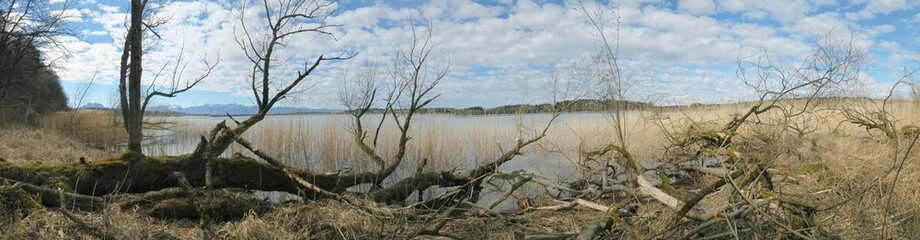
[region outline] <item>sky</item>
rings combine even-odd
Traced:
[[[737,57],[762,52],[792,60],[803,58],[814,49],[809,40],[826,33],[850,37],[868,51],[871,61],[864,71],[864,88],[871,94],[884,94],[905,68],[915,68],[920,42],[920,1],[910,0],[724,0],[620,0],[601,4],[612,24],[606,24],[608,33],[618,35],[618,56],[629,71],[644,79],[636,91],[660,104],[716,103],[752,99],[756,94],[736,76]],[[546,102],[550,100],[547,82],[551,73],[598,53],[601,41],[585,15],[576,9],[578,1],[500,0],[496,1],[448,0],[417,1],[411,0],[381,1],[344,0],[334,3],[335,11],[326,23],[339,26],[330,30],[334,36],[304,34],[287,43],[279,54],[289,60],[274,71],[278,77],[289,76],[301,68],[304,63],[322,54],[333,55],[347,51],[358,53],[351,60],[323,62],[305,84],[311,88],[286,100],[282,105],[315,108],[343,108],[338,99],[339,88],[346,72],[368,62],[384,63],[412,37],[406,21],[411,19],[422,29],[432,28],[433,57],[440,63],[450,62],[450,72],[434,92],[442,95],[431,105],[435,107],[464,107]],[[238,1],[189,1],[177,0],[162,6],[158,16],[169,21],[155,28],[160,37],[145,55],[145,84],[150,84],[155,71],[164,66],[174,66],[180,53],[187,64],[182,76],[185,80],[201,74],[209,63],[220,61],[213,73],[193,90],[174,98],[157,98],[153,105],[255,104],[247,87],[251,67],[236,39],[241,36],[239,8],[248,10],[243,21],[250,27],[264,23],[255,16],[261,9]],[[68,24],[78,34],[60,40],[70,53],[54,63],[71,102],[94,102],[109,106],[115,102],[119,59],[123,42],[129,1],[87,0],[77,2],[74,9],[68,10]],[[61,52],[46,53],[51,60]]]

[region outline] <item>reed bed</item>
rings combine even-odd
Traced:
[[[795,179],[796,183],[783,189],[784,194],[808,196],[824,207],[847,199],[851,200],[831,211],[819,212],[817,218],[822,228],[848,238],[874,238],[880,235],[882,222],[887,218],[889,232],[896,231],[896,238],[909,238],[920,235],[920,182],[919,150],[912,151],[894,189],[895,175],[887,173],[893,166],[895,154],[890,142],[880,132],[851,124],[838,111],[842,109],[874,110],[881,105],[875,101],[824,102],[815,107],[816,111],[790,118],[779,115],[765,115],[740,129],[738,141],[770,141],[762,150],[783,149],[773,164],[780,176]],[[500,152],[513,144],[516,138],[526,138],[543,127],[550,116],[544,114],[468,116],[426,114],[418,117],[412,129],[406,160],[390,181],[412,174],[422,159],[428,159],[427,170],[469,169],[497,157]],[[376,166],[356,147],[350,129],[352,119],[347,115],[311,115],[271,116],[244,135],[254,145],[291,166],[322,171],[335,171],[349,168],[353,171],[375,170]],[[547,137],[523,155],[503,166],[502,172],[524,170],[550,182],[560,182],[577,178],[580,172],[575,166],[581,151],[594,149],[614,141],[611,117],[602,113],[575,113],[564,115],[553,124]],[[743,114],[753,105],[749,103],[676,107],[626,113],[627,146],[646,169],[652,169],[669,157],[666,150],[673,140],[693,128],[717,129],[736,116]],[[3,129],[0,133],[0,157],[15,161],[73,162],[79,155],[94,159],[107,157],[109,153],[99,151],[79,152],[80,144],[77,140],[53,141],[48,139],[70,139],[67,135],[45,129],[24,130]],[[340,226],[349,222],[360,227],[375,220],[356,216],[338,219],[342,213],[328,207],[326,215],[312,215],[313,219],[293,218],[283,215],[297,213],[301,207],[281,208],[266,216],[250,216],[239,222],[226,223],[221,230],[240,239],[272,235],[280,238],[309,236],[308,230],[293,227],[280,229],[273,226],[303,226],[305,221],[317,221]],[[165,117],[159,120],[177,123],[170,137],[146,143],[145,150],[148,155],[174,155],[192,152],[200,135],[206,135],[224,117]],[[114,213],[116,217],[154,227],[150,228],[134,224],[119,226],[125,232],[139,231],[136,236],[155,236],[162,232],[187,237],[194,236],[194,224],[162,222],[129,212]],[[894,100],[886,107],[899,126],[920,125],[920,103]],[[399,131],[387,122],[377,142],[377,151],[385,157],[394,155]],[[596,215],[590,211],[579,211],[562,217],[557,215],[541,216],[556,219],[567,227],[556,231],[573,231]],[[17,156],[25,153],[25,147],[44,146],[43,155]],[[51,227],[68,224],[65,220],[53,213],[48,213]],[[523,192],[531,196],[541,194],[542,188],[530,184]],[[499,223],[472,224],[473,218],[468,222],[458,222],[458,227],[492,226]],[[501,190],[500,186],[484,194],[482,201],[488,202]],[[248,152],[235,145],[225,155]],[[368,117],[364,126],[376,126],[378,118]],[[102,220],[97,215],[83,217],[100,224]],[[362,230],[343,228],[346,234],[356,234]],[[311,207],[338,203],[319,202],[307,204]],[[499,208],[514,209],[516,203],[509,203]],[[865,196],[850,199],[867,189]],[[789,102],[791,107],[800,106],[801,102]],[[368,132],[368,139],[374,139],[374,132]],[[894,214],[886,217],[886,207]],[[55,232],[46,232],[44,236],[52,236]],[[500,228],[489,233],[500,233]]]
[[[127,141],[127,133],[122,126],[120,116],[113,111],[91,110],[72,110],[53,113],[42,118],[42,128],[53,130],[81,141],[93,148],[103,148],[120,144]]]

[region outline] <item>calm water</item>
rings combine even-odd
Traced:
[[[546,114],[524,115],[457,116],[453,115],[417,115],[410,129],[410,140],[407,149],[407,155],[399,169],[385,181],[384,185],[392,183],[415,172],[416,166],[422,159],[429,159],[426,170],[466,170],[494,160],[504,151],[514,146],[516,138],[529,139],[543,129],[550,116]],[[258,148],[274,156],[287,165],[319,171],[334,171],[349,168],[353,171],[377,170],[376,166],[355,145],[351,131],[353,120],[350,115],[338,114],[321,115],[296,115],[270,116],[245,133],[244,137],[250,141]],[[577,160],[579,148],[590,148],[602,145],[610,140],[610,123],[604,114],[566,114],[557,119],[544,139],[525,149],[525,153],[502,166],[501,171],[505,173],[522,170],[548,182],[575,177],[578,173],[573,162]],[[200,135],[205,135],[219,122],[228,117],[212,117],[184,116],[165,119],[178,123],[176,131],[169,134],[161,133],[159,140],[145,145],[145,152],[150,155],[177,155],[193,152]],[[397,149],[398,131],[391,119],[387,119],[378,139],[376,150],[386,161],[391,161]],[[511,184],[503,180],[495,180],[496,186],[489,187],[483,194],[480,204],[487,204],[503,192],[502,188]],[[380,115],[366,117],[364,124],[370,146]],[[236,152],[252,156],[247,150],[235,144],[224,155],[229,156]],[[537,194],[544,190],[534,184],[523,191],[529,194]],[[443,190],[425,192],[429,197],[439,195]],[[514,208],[513,204],[507,202],[502,208]]]

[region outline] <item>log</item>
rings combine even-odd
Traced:
[[[87,164],[24,164],[0,163],[0,177],[6,178],[49,188],[60,188],[66,191],[84,195],[101,196],[113,193],[145,193],[179,186],[171,178],[173,172],[179,172],[186,176],[190,184],[195,187],[205,186],[205,160],[198,158],[193,158],[189,155],[177,156],[149,157],[129,153],[114,159],[91,162]],[[288,174],[294,174],[322,188],[333,192],[342,191],[349,187],[367,182],[366,176],[357,175],[332,176],[301,169],[289,169],[289,173],[275,167],[241,155],[237,155],[232,158],[217,158],[212,160],[213,164],[212,176],[214,189],[233,188],[266,191],[279,191],[299,195],[300,190]]]
[[[640,190],[644,192],[660,202],[673,209],[679,209],[684,203],[680,200],[674,197],[669,195],[661,190],[655,187],[640,175],[637,178],[637,180]]]
[[[211,200],[206,204],[198,205],[193,199],[203,199],[205,192],[200,190],[187,191],[179,188],[171,188],[149,193],[137,197],[133,197],[120,203],[122,209],[136,208],[141,212],[154,218],[171,220],[180,219],[200,220],[204,215],[214,221],[229,221],[241,219],[250,211],[259,214],[271,211],[271,203],[257,198],[248,193],[235,191],[228,189],[213,190],[208,193],[213,195]]]
[[[0,177],[0,183],[7,184],[11,184],[17,186],[26,192],[32,195],[39,196],[39,200],[42,205],[49,208],[59,208],[63,207],[85,211],[95,211],[102,210],[106,205],[104,199],[99,197],[89,196],[71,193],[62,192],[35,185],[6,178]]]
[[[208,186],[205,176],[210,176],[212,181],[210,185],[212,189],[232,188],[265,191],[278,191],[304,196],[336,198],[347,189],[361,184],[376,183],[387,176],[387,171],[329,175],[308,170],[292,168],[281,165],[263,153],[251,148],[270,164],[268,164],[237,154],[230,158],[206,158],[214,153],[206,150],[192,154],[177,156],[148,157],[136,152],[128,152],[114,159],[81,163],[65,164],[17,164],[6,162],[0,162],[0,177],[3,177],[51,189],[61,188],[65,191],[82,195],[101,196],[117,193],[143,193],[156,191],[179,186],[171,178],[174,172],[178,172],[187,177],[189,184],[194,187]],[[414,191],[427,189],[434,186],[449,187],[464,186],[495,173],[499,167],[521,153],[522,149],[545,136],[545,129],[542,134],[528,140],[518,140],[515,147],[503,153],[498,159],[473,169],[457,173],[446,171],[425,172],[401,180],[387,188],[377,188],[364,195],[377,202],[389,203],[395,200],[404,200]],[[233,138],[239,143],[245,143],[239,138]],[[206,169],[211,169],[211,174],[206,174]]]

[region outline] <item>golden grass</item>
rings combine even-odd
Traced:
[[[894,176],[890,173],[895,157],[891,142],[881,133],[848,123],[834,109],[874,109],[878,102],[866,101],[849,101],[817,106],[820,111],[787,119],[774,115],[766,115],[742,128],[737,140],[750,157],[775,156],[773,165],[778,174],[796,182],[784,182],[778,191],[798,196],[822,206],[829,206],[865,193],[836,208],[818,213],[815,218],[825,230],[850,239],[876,238],[880,236],[883,219],[888,218],[888,230],[893,238],[911,238],[920,234],[920,145],[913,150],[899,178],[891,200],[891,216],[884,216]],[[520,137],[526,138],[541,128],[548,116],[542,115],[506,116],[469,116],[421,115],[412,127],[408,155],[404,164],[391,180],[410,174],[421,159],[429,159],[428,170],[468,169],[493,159]],[[271,116],[244,135],[255,145],[292,166],[327,171],[351,168],[355,171],[372,170],[376,168],[355,146],[348,128],[351,119],[344,115],[310,115],[306,116]],[[373,238],[396,232],[403,234],[417,229],[423,223],[399,219],[381,219],[363,215],[340,203],[323,201],[297,206],[285,205],[263,215],[251,215],[239,221],[221,224],[219,232],[222,237],[236,239],[307,239],[319,229],[332,229],[325,238]],[[575,177],[577,171],[574,166],[579,151],[596,148],[613,141],[611,123],[605,114],[568,114],[559,119],[541,143],[502,168],[505,172],[523,169],[554,181]],[[632,112],[627,115],[628,147],[646,168],[653,168],[670,157],[664,149],[671,144],[668,136],[681,137],[691,126],[715,130],[752,107],[751,103],[673,108],[658,112]],[[53,161],[72,162],[82,153],[92,159],[90,150],[54,131],[44,130],[5,130],[0,133],[0,157],[15,161]],[[130,212],[112,211],[113,227],[130,238],[153,238],[162,232],[183,239],[196,237],[197,231],[193,222],[163,222]],[[208,133],[219,118],[181,117],[174,120],[180,123],[176,141],[145,146],[148,155],[183,154],[193,150],[199,135]],[[600,215],[593,211],[576,210],[567,212],[529,212],[517,217],[534,219],[528,226],[555,232],[574,232],[583,224]],[[511,239],[513,234],[499,220],[486,218],[466,218],[453,221],[443,231],[460,236],[486,236],[491,239]],[[43,211],[36,216],[46,222],[26,225],[41,238],[59,238],[62,231],[65,236],[78,236],[71,224],[58,213]],[[920,104],[895,100],[889,108],[897,125],[920,125]],[[382,130],[378,150],[385,158],[394,155],[398,130],[389,127]],[[670,210],[652,206],[641,208],[639,213],[667,220]],[[98,226],[105,225],[100,214],[81,215]],[[636,226],[652,229],[665,225],[653,219]],[[49,125],[62,126],[65,114],[47,121]],[[234,145],[226,154],[246,151]],[[375,120],[369,119],[365,126],[377,125]],[[41,224],[48,225],[50,230],[38,229]],[[790,106],[801,106],[799,102],[789,102]],[[40,149],[66,149],[59,152]],[[540,193],[538,188],[527,193]],[[489,201],[488,192],[482,199]]]
[[[79,140],[94,148],[101,148],[110,147],[127,141],[127,134],[120,122],[120,115],[110,111],[92,110],[73,110],[69,111],[57,112],[42,118],[42,127],[48,129],[54,130]]]
[[[106,151],[87,147],[83,142],[77,140],[53,130],[43,129],[17,128],[10,129],[0,129],[0,157],[13,162],[34,162],[57,163],[70,163],[77,162],[80,157],[84,157],[89,160],[102,159],[113,157],[114,154]]]

